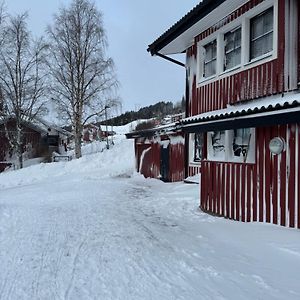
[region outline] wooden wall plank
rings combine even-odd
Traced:
[[[280,156],[280,183],[280,224],[283,226],[287,225],[286,224],[286,151],[284,151]],[[282,126],[280,129],[280,135],[286,142],[286,135],[287,137],[286,131],[286,127]]]
[[[265,208],[266,222],[269,223],[271,222],[271,172],[270,165],[271,167],[271,162],[270,158],[271,154],[268,147],[270,139],[270,130],[265,130],[265,137],[264,135],[265,141],[265,153],[264,155],[265,159],[265,163],[264,167],[265,171],[264,175],[265,181],[265,194]]]
[[[288,126],[289,134],[289,152],[288,171],[289,171],[287,180],[288,182],[288,198],[289,220],[289,226],[291,227],[295,227],[295,174],[296,176],[295,169],[295,145],[296,147],[295,138],[296,130],[295,125],[290,125]]]
[[[246,184],[247,180],[246,173],[246,166],[245,164],[241,164],[241,193],[240,197],[241,205],[241,221],[244,222],[245,222],[246,210]]]
[[[246,217],[246,221],[249,222],[251,221],[252,211],[252,201],[251,192],[251,188],[253,188],[251,182],[252,184],[252,170],[251,166],[248,165],[247,168],[247,189],[246,196],[247,194],[246,200],[247,210]]]

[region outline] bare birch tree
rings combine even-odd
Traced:
[[[94,3],[88,0],[73,0],[69,7],[64,7],[60,9],[59,13],[55,15],[53,25],[48,27],[50,53],[48,63],[49,69],[52,76],[52,85],[51,90],[53,94],[53,99],[57,104],[61,117],[66,119],[72,124],[75,142],[75,154],[76,158],[81,157],[81,146],[82,130],[85,123],[92,116],[104,112],[105,106],[110,106],[111,98],[111,92],[115,88],[117,83],[113,69],[113,63],[112,59],[106,57],[106,38],[101,14],[97,9]]]
[[[23,135],[23,128],[22,124],[29,122],[37,115],[41,113],[44,108],[43,98],[45,90],[45,82],[42,74],[41,69],[45,47],[41,40],[34,42],[31,38],[30,33],[27,27],[27,13],[9,17],[7,22],[4,26],[3,35],[3,42],[0,51],[0,86],[3,105],[2,118],[12,118],[16,121],[14,130],[6,129],[6,135],[9,141],[11,149],[17,155],[19,168],[23,167],[22,151]]]

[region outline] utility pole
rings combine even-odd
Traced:
[[[112,134],[111,139],[111,144],[114,145],[113,136],[114,134],[113,129],[113,125],[111,125],[111,130]]]

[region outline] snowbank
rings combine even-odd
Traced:
[[[83,147],[83,156],[79,159],[74,159],[69,162],[47,163],[43,163],[15,171],[0,173],[0,188],[8,188],[18,186],[27,185],[53,178],[63,176],[71,176],[75,174],[80,174],[83,176],[96,176],[97,178],[101,178],[117,176],[129,176],[133,174],[135,166],[133,140],[127,140],[122,135],[115,138],[114,145],[111,145],[111,148],[107,150],[103,145],[103,143],[96,142]],[[95,149],[97,151],[102,150],[102,152],[92,153]]]

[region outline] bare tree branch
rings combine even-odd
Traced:
[[[3,114],[5,118],[15,118],[15,134],[7,134],[11,148],[17,153],[20,169],[23,164],[22,157],[22,142],[23,138],[22,123],[30,121],[44,109],[45,80],[41,68],[45,50],[45,45],[42,40],[36,41],[32,41],[27,26],[27,13],[15,16],[10,16],[7,23],[3,27],[3,42],[0,48],[0,65],[1,69],[0,76],[0,85],[1,93],[5,109]]]
[[[115,74],[113,70],[113,63],[112,59],[106,57],[106,47],[107,43],[101,14],[96,8],[94,3],[89,0],[73,0],[69,7],[61,8],[57,15],[55,16],[53,25],[48,27],[49,46],[48,67],[53,79],[52,81],[53,85],[51,89],[53,97],[56,101],[59,111],[64,113],[64,117],[71,123],[74,129],[75,143],[75,154],[77,158],[81,156],[81,139],[82,129],[85,122],[95,116],[110,102],[111,96],[117,86],[117,82]]]

